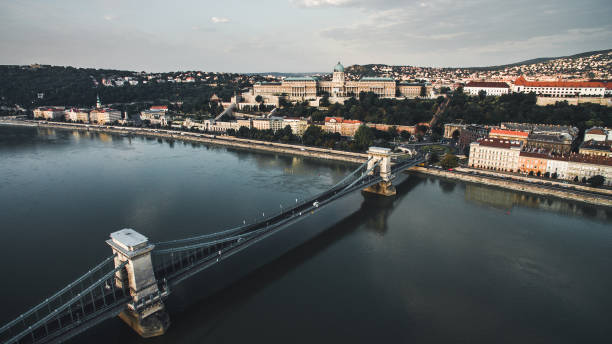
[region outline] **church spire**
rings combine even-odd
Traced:
[[[98,109],[102,107],[101,101],[98,93],[97,95],[96,108],[98,108]]]

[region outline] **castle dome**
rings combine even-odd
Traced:
[[[344,67],[339,61],[336,66],[334,68],[334,72],[344,72]]]

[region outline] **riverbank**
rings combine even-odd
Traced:
[[[73,130],[110,133],[121,135],[136,135],[189,142],[210,144],[291,155],[296,155],[319,159],[332,160],[363,164],[368,158],[368,154],[341,151],[323,148],[244,139],[229,136],[177,131],[172,130],[111,126],[91,125],[70,123],[7,119],[0,119],[0,125],[12,125],[49,128],[64,130]],[[420,173],[446,178],[499,187],[512,190],[544,195],[593,204],[612,207],[612,197],[607,189],[598,190],[596,194],[590,187],[581,187],[573,190],[559,185],[543,186],[527,180],[510,179],[504,176],[475,174],[459,169],[452,171],[421,167],[415,167],[410,170]]]
[[[368,155],[363,153],[348,152],[316,147],[243,139],[230,136],[188,132],[160,129],[154,129],[130,127],[110,126],[92,125],[69,123],[22,120],[4,120],[0,119],[0,124],[35,127],[51,128],[65,130],[74,130],[94,132],[100,132],[124,135],[136,135],[161,138],[172,140],[236,147],[255,150],[302,156],[320,159],[333,160],[355,163],[361,164],[368,160]]]
[[[535,184],[531,182],[506,179],[499,177],[484,175],[471,174],[467,172],[455,171],[450,171],[433,168],[419,167],[413,167],[408,171],[439,177],[492,186],[522,192],[560,198],[566,200],[577,201],[595,205],[612,207],[612,197],[605,195],[576,190],[569,190],[556,186],[547,186]]]

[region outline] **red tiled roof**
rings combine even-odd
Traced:
[[[335,122],[342,123],[344,119],[343,117],[325,117],[325,122],[332,122],[330,121],[335,120]]]
[[[362,122],[358,120],[346,120],[342,117],[325,117],[325,122],[327,123],[333,121],[331,120],[335,120],[337,123],[354,124],[361,124]]]
[[[522,76],[515,79],[514,84],[519,86],[534,87],[560,87],[583,88],[606,88],[606,84],[599,82],[587,82],[565,81],[528,81]]]
[[[586,130],[586,134],[592,134],[605,135],[605,133],[603,129],[601,128],[591,128]]]
[[[490,134],[505,135],[509,135],[522,137],[527,138],[529,134],[530,133],[522,131],[518,131],[499,129],[491,129]]]
[[[154,110],[167,110],[168,108],[168,106],[151,106],[151,108],[149,109]]]
[[[508,84],[504,82],[485,82],[475,81],[471,81],[466,84],[466,87],[476,87],[497,88],[509,88]]]

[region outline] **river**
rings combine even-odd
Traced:
[[[612,336],[612,297],[612,209],[435,178],[413,175],[398,187],[398,196],[388,199],[355,193],[338,210],[338,217],[328,212],[317,219],[321,233],[267,263],[251,270],[223,288],[204,292],[194,286],[176,290],[167,302],[172,323],[167,334],[156,339],[141,339],[119,319],[112,319],[71,340],[75,343],[205,343],[281,342],[302,343],[325,342],[379,343],[392,342],[540,342],[544,343],[607,342]],[[0,323],[7,322],[73,280],[112,253],[104,241],[112,231],[130,227],[157,241],[222,230],[261,216],[263,212],[276,212],[298,199],[325,190],[356,167],[350,164],[156,139],[48,129],[0,126],[0,199],[2,247],[0,251],[0,270],[3,274],[0,298]],[[199,279],[206,282],[206,271]]]

